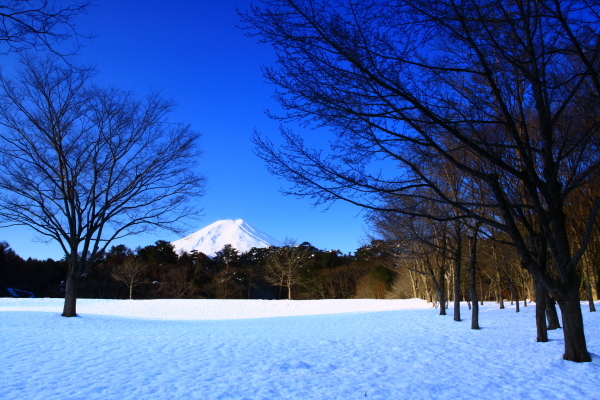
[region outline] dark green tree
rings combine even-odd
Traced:
[[[265,268],[266,260],[272,248],[259,248],[253,247],[248,251],[241,254],[239,261],[240,271],[244,276],[247,288],[247,298],[274,298],[275,294],[270,284],[264,279],[265,273]]]
[[[243,298],[245,283],[245,277],[238,267],[240,256],[239,251],[230,244],[226,244],[223,248],[216,253],[213,259],[216,269],[212,279],[212,284],[215,297],[220,299],[233,298]]]
[[[161,266],[174,265],[178,262],[178,256],[173,245],[169,242],[164,240],[157,240],[153,245],[149,245],[142,248],[137,251],[137,255],[149,264],[160,270]]]

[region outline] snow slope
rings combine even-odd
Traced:
[[[0,398],[8,400],[109,399],[478,399],[600,399],[600,313],[584,312],[587,340],[594,362],[579,364],[562,360],[562,331],[551,331],[549,343],[535,343],[534,306],[525,307],[518,315],[510,306],[500,311],[495,303],[486,303],[481,310],[479,331],[470,330],[470,321],[463,303],[463,322],[452,321],[452,310],[444,318],[422,300],[348,300],[304,301],[226,300],[78,300],[78,318],[61,318],[62,299],[0,299]]]
[[[175,251],[179,253],[196,250],[212,257],[227,244],[231,244],[235,248],[241,253],[248,251],[253,247],[262,248],[272,246],[270,245],[279,246],[283,244],[280,241],[260,231],[241,219],[234,220],[229,219],[217,221],[194,233],[172,243],[175,247]]]

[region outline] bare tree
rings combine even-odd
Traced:
[[[348,264],[333,268],[324,268],[318,272],[318,276],[313,283],[316,289],[317,297],[321,299],[351,299],[356,292],[356,288],[361,279],[368,274],[369,267],[359,262],[354,261]]]
[[[392,244],[393,252],[398,252],[397,245],[403,255],[413,259],[418,259],[417,265],[411,265],[411,271],[426,276],[431,282],[437,296],[437,303],[440,309],[440,315],[446,315],[447,287],[448,275],[451,261],[456,266],[460,259],[457,250],[460,246],[456,245],[456,238],[453,231],[456,223],[437,223],[429,219],[409,217],[400,213],[384,212],[371,212],[369,216],[372,226],[387,242]]]
[[[583,362],[592,360],[587,350],[579,298],[580,279],[576,269],[588,243],[600,206],[600,196],[592,201],[578,248],[569,247],[565,208],[570,194],[596,177],[599,169],[600,91],[600,16],[596,3],[585,0],[493,0],[482,2],[471,0],[405,0],[385,1],[263,0],[240,17],[260,40],[273,45],[278,55],[277,67],[265,69],[265,77],[281,89],[275,96],[287,112],[280,118],[332,129],[337,136],[328,153],[305,146],[303,137],[281,127],[285,145],[281,148],[257,134],[255,138],[259,155],[266,161],[270,171],[293,182],[289,194],[311,197],[321,204],[341,199],[363,207],[384,209],[388,195],[411,198],[416,207],[390,210],[437,220],[467,217],[509,234],[524,268],[543,284],[561,306],[566,360]],[[474,204],[471,196],[455,198],[429,174],[431,163],[449,164],[469,179],[472,190],[482,189],[484,201]],[[530,245],[534,237],[547,247],[556,273],[547,270]],[[448,204],[461,214],[439,215],[425,207],[433,202]],[[536,214],[536,225],[529,224],[524,212]]]
[[[598,291],[600,284],[598,277],[600,272],[600,231],[598,226],[596,226],[590,242],[579,266],[582,277],[589,306],[590,312],[596,312],[594,300],[599,300]],[[578,248],[580,245],[581,236],[577,233],[582,231],[586,222],[586,217],[589,212],[589,208],[593,206],[593,200],[600,192],[600,188],[596,182],[596,185],[589,185],[576,191],[570,202],[569,217],[569,227],[570,233],[569,238],[573,247]]]
[[[37,231],[41,236],[60,244],[69,262],[63,317],[76,316],[76,290],[78,278],[91,266],[113,240],[155,228],[177,230],[177,222],[195,211],[186,202],[202,194],[204,179],[194,171],[199,155],[196,143],[198,136],[189,126],[168,121],[168,117],[173,109],[173,103],[154,93],[141,102],[130,93],[115,89],[104,89],[91,85],[92,70],[60,67],[55,60],[42,61],[25,57],[20,74],[13,79],[5,76],[0,77],[0,217],[1,226],[25,225]]]
[[[298,246],[292,241],[286,240],[283,247],[276,247],[272,249],[266,259],[265,268],[265,278],[272,284],[288,288],[287,300],[291,300],[292,287],[301,281],[300,270],[309,257],[310,253],[306,247]]]
[[[175,267],[160,275],[160,287],[159,292],[166,298],[190,298],[194,295],[195,289],[194,283],[192,279],[190,279],[188,272],[185,267]]]
[[[147,265],[140,259],[132,255],[130,255],[119,264],[112,269],[111,276],[116,280],[122,282],[129,288],[129,299],[132,299],[132,289],[142,282],[142,273],[147,269]]]
[[[76,44],[72,50],[57,50],[57,45],[71,38],[79,39],[81,35],[76,31],[74,20],[78,15],[86,12],[92,4],[91,0],[82,0],[66,6],[57,6],[54,1],[42,0],[7,0],[0,5],[0,47],[0,53],[5,54],[12,52],[34,49],[35,50],[46,49],[58,54],[64,55],[73,54],[80,45]]]
[[[470,240],[469,257],[469,296],[472,304],[471,323],[471,329],[480,329],[479,322],[479,311],[478,298],[476,288],[476,277],[477,255],[477,247],[480,224],[476,223],[472,230],[472,234],[469,239]]]

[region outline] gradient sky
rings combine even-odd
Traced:
[[[204,210],[202,217],[192,223],[190,233],[220,219],[243,219],[255,227],[280,240],[287,238],[310,242],[320,249],[338,249],[345,253],[354,251],[365,242],[365,227],[359,207],[337,202],[328,211],[323,207],[314,208],[308,199],[298,199],[280,194],[278,189],[288,183],[268,174],[262,161],[255,156],[250,138],[254,128],[275,140],[278,136],[278,122],[268,119],[264,110],[278,111],[279,107],[272,97],[276,87],[265,83],[260,67],[274,64],[274,53],[270,46],[255,43],[257,39],[244,37],[244,31],[235,26],[240,24],[236,9],[246,9],[251,0],[187,1],[129,0],[96,0],[96,6],[76,20],[78,32],[96,37],[81,50],[80,63],[94,64],[101,73],[96,80],[99,84],[134,90],[140,97],[152,90],[160,90],[166,97],[173,98],[179,105],[171,120],[190,123],[202,136],[201,146],[205,155],[198,161],[198,169],[208,178],[207,195],[197,200]],[[25,228],[0,228],[0,240],[6,240],[21,257],[60,259],[63,255],[60,247],[53,243],[45,244],[35,240],[35,232]],[[113,244],[123,243],[133,248],[151,244],[160,239],[171,241],[180,238],[168,231],[126,238]],[[329,132],[304,130],[308,137],[321,141]],[[297,132],[302,128],[291,126]]]

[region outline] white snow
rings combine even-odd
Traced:
[[[304,301],[230,300],[103,300],[83,299],[78,301],[79,318],[61,318],[62,299],[0,299],[0,399],[9,399],[346,399],[600,399],[600,313],[589,313],[583,303],[586,334],[593,362],[579,364],[562,360],[563,342],[561,331],[550,331],[549,343],[535,343],[534,304],[516,314],[512,306],[500,311],[495,303],[486,303],[481,310],[479,331],[470,330],[469,312],[463,303],[463,322],[452,321],[452,308],[445,317],[421,300],[326,300]]]
[[[179,254],[182,252],[189,252],[196,250],[212,257],[227,244],[231,244],[235,248],[241,253],[246,252],[253,247],[259,248],[263,248],[271,246],[282,246],[280,241],[262,232],[241,219],[229,219],[217,221],[194,233],[172,243],[175,247],[175,251]]]

